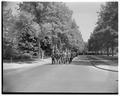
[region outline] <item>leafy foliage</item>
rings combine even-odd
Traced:
[[[52,48],[56,45],[58,49],[66,50],[64,49],[77,50],[83,50],[83,46],[84,44],[79,29],[78,31],[78,27],[74,20],[72,20],[72,12],[64,3],[58,2],[21,2],[23,3],[19,3],[19,14],[15,15],[17,16],[10,15],[12,16],[4,16],[5,20],[4,18],[3,24],[4,30],[8,28],[5,27],[10,27],[11,31],[9,30],[8,34],[12,35],[11,38],[9,35],[8,37],[13,40],[13,35],[15,40],[12,41],[16,41],[12,43],[15,47],[16,50],[18,54],[24,54],[26,53],[31,55],[32,56],[37,56],[37,55],[42,57],[43,53],[50,55],[51,53]],[[12,18],[10,22],[8,21],[10,20],[9,17],[11,17]],[[7,22],[6,24],[6,20],[8,20]],[[6,38],[7,36],[3,36]],[[5,15],[5,14],[6,13],[2,14]],[[10,32],[11,32],[13,33],[11,34]],[[12,21],[12,25],[11,23]]]
[[[96,28],[94,30],[93,34],[91,34],[91,36],[88,42],[89,45],[88,46],[90,51],[107,51],[108,56],[109,54],[110,49],[112,53],[113,56],[115,54],[113,53],[115,48],[117,48],[118,44],[117,45],[118,41],[117,38],[118,40],[118,2],[107,2],[105,6],[104,4],[101,8],[101,11],[99,12],[99,16]]]

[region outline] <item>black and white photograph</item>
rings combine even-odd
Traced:
[[[70,2],[60,1],[16,1],[9,1],[1,1],[1,24],[2,55],[2,94],[12,94],[17,93],[21,94],[28,93],[37,94],[55,94],[53,93],[60,94],[95,94],[118,94],[118,81],[118,43],[118,12],[119,2],[114,0],[113,1],[91,2],[84,2],[74,1]]]

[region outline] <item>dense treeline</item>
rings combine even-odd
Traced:
[[[89,51],[91,51],[95,53],[99,53],[103,54],[103,53],[108,55],[112,54],[112,57],[116,52],[117,54],[118,48],[118,2],[107,2],[106,4],[101,6],[101,11],[100,9],[98,20],[97,25],[94,30],[92,34],[91,35],[90,39],[88,41],[88,47]]]
[[[58,49],[65,50],[67,49],[73,51],[77,51],[82,52],[84,45],[79,29],[78,31],[78,27],[76,24],[75,20],[72,19],[72,11],[68,9],[68,8],[64,3],[56,2],[25,2],[19,3],[18,13],[17,15],[13,15],[11,9],[6,7],[10,4],[7,2],[2,2],[3,12],[2,17],[3,15],[3,23],[2,21],[3,27],[3,57],[6,58],[21,58],[37,56],[42,58],[45,56],[50,56],[53,48],[55,47]]]

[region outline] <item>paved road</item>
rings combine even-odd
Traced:
[[[81,60],[90,60],[85,56],[80,56],[79,58],[75,58],[77,59],[71,63],[73,64],[65,64],[51,65],[51,64],[39,66],[33,68],[23,69],[10,70],[4,71],[3,75],[3,79],[4,91],[7,92],[69,92],[90,93],[90,92],[95,93],[117,93],[118,91],[118,73],[116,72],[108,71],[99,69],[93,66],[92,66],[90,62],[78,61]]]

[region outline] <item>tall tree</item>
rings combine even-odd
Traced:
[[[15,52],[16,43],[16,39],[15,35],[16,35],[15,31],[13,30],[15,19],[13,15],[12,14],[12,10],[11,9],[7,7],[9,3],[7,2],[2,2],[2,15],[3,21],[2,19],[3,31],[3,38],[2,36],[3,40],[3,56],[4,58],[8,58],[12,57],[14,52],[13,53],[13,49]]]
[[[20,4],[20,10],[22,11],[26,11],[30,13],[34,16],[34,19],[33,20],[37,23],[38,23],[41,29],[40,32],[39,36],[40,36],[38,40],[39,44],[38,42],[39,46],[39,51],[41,48],[41,43],[40,45],[41,40],[43,40],[44,39],[46,35],[44,31],[42,30],[44,30],[43,25],[46,23],[51,23],[52,27],[51,34],[52,32],[52,38],[54,34],[55,35],[57,36],[57,32],[60,28],[61,32],[64,32],[66,29],[66,25],[68,21],[71,17],[71,15],[72,15],[70,10],[64,5],[66,4],[54,2],[24,2]],[[42,50],[41,50],[42,52],[41,53],[44,51]]]
[[[107,55],[109,55],[109,51],[111,50],[112,51],[112,55],[114,55],[114,50],[118,45],[118,2],[107,2],[106,5],[102,5],[101,10],[100,10],[98,19],[97,26],[96,26],[92,35],[93,35],[92,38],[91,37],[89,43],[92,43],[90,44],[88,45],[94,45],[92,49],[99,51],[101,50],[105,50],[107,51]],[[97,43],[93,43],[94,42],[97,41],[95,42]],[[90,41],[94,41],[92,42]],[[95,47],[96,45],[96,49]]]

